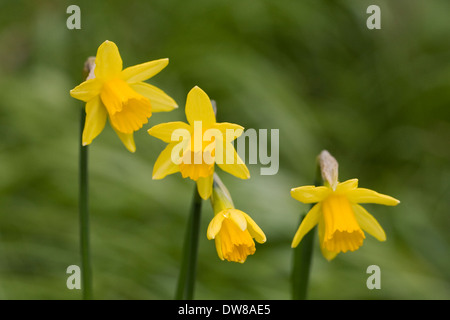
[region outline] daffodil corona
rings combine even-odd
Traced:
[[[236,262],[244,263],[247,257],[255,253],[256,249],[253,238],[259,243],[266,243],[266,236],[260,228],[251,217],[242,211],[235,209],[228,191],[215,173],[213,192],[211,199],[215,215],[208,227],[207,232],[207,237],[209,240],[214,239],[218,255],[221,260],[226,260]]]
[[[320,242],[320,246],[323,255],[328,261],[334,258],[341,252],[354,251],[361,247],[365,238],[364,230],[380,241],[385,241],[386,237],[385,232],[373,216],[366,211],[359,203],[372,203],[393,206],[397,205],[399,201],[392,197],[364,188],[358,188],[358,179],[352,179],[341,183],[335,183],[333,187],[329,185],[316,187],[314,186],[302,186],[291,190],[291,196],[297,200],[304,203],[317,203],[311,209],[305,217],[295,235],[292,243],[292,247],[296,247],[305,235],[317,224]]]
[[[260,243],[264,243],[266,240],[265,235],[251,217],[242,211],[232,208],[228,208],[217,213],[210,223],[207,232],[207,236],[209,240],[214,239],[218,256],[222,260],[244,263],[248,255],[254,254],[256,250],[253,238]]]
[[[149,134],[169,144],[156,160],[153,171],[153,179],[161,179],[170,174],[180,172],[184,178],[188,177],[196,182],[198,191],[201,197],[206,200],[210,197],[212,191],[214,167],[216,163],[221,169],[242,179],[248,179],[250,175],[248,169],[237,153],[232,144],[233,140],[242,134],[243,128],[237,124],[227,123],[217,123],[214,111],[210,99],[206,93],[198,87],[194,87],[188,94],[185,111],[188,124],[183,122],[170,122],[157,125],[148,130]]]
[[[123,69],[122,60],[115,42],[105,41],[98,49],[95,59],[95,68],[87,80],[70,91],[71,96],[86,103],[86,120],[82,138],[82,145],[88,145],[101,133],[108,117],[111,125],[127,149],[132,152],[136,150],[133,133],[147,123],[153,112],[170,111],[177,107],[175,101],[160,89],[144,82],[158,73],[168,65],[168,59],[161,59],[144,63]]]

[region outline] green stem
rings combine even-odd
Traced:
[[[317,227],[315,227],[305,235],[297,247],[293,249],[293,257],[292,280],[293,287],[292,288],[292,299],[297,300],[306,300],[308,295],[309,282],[312,260],[312,256],[314,244],[314,239]],[[315,179],[315,185],[318,186],[322,178],[321,177],[320,165],[317,163]],[[306,215],[304,213],[301,217],[300,225]]]
[[[90,256],[89,233],[89,219],[88,196],[88,146],[82,146],[82,142],[80,138],[79,171],[79,213],[80,235],[81,266],[82,290],[83,299],[88,300],[92,299],[92,278]],[[81,109],[81,137],[85,122],[85,110]]]
[[[197,263],[198,247],[202,200],[197,190],[197,186],[195,185],[191,210],[186,232],[183,250],[183,257],[177,288],[175,299],[180,300],[193,300],[196,275]]]
[[[312,254],[314,242],[315,230],[317,228],[313,228],[308,234],[306,234],[300,243],[294,250],[294,262],[292,275],[293,287],[293,300],[306,300],[308,291],[310,273],[312,258]],[[305,213],[301,218],[301,222],[306,215]]]

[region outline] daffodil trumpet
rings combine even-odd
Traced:
[[[211,202],[215,216],[211,221],[207,230],[207,238],[210,240],[214,239],[217,253],[220,259],[235,262],[244,263],[249,255],[253,255],[256,250],[254,239],[259,243],[266,243],[266,237],[263,231],[249,215],[242,211],[235,208],[229,192],[217,174],[215,172],[214,177],[213,189],[211,198]]]

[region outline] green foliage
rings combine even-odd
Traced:
[[[259,165],[249,165],[251,180],[242,181],[225,173],[220,175],[230,191],[236,207],[250,214],[265,232],[268,240],[242,265],[218,260],[213,241],[206,240],[206,228],[213,214],[208,202],[203,205],[196,299],[290,299],[291,242],[301,214],[309,207],[290,198],[290,188],[313,183],[316,155],[327,148],[340,163],[340,181],[359,177],[360,185],[402,200],[398,207],[366,206],[384,228],[388,239],[384,244],[368,236],[362,249],[341,255],[329,263],[322,257],[316,241],[309,296],[313,299],[450,299],[450,216],[450,83],[449,2],[444,0],[376,1],[201,0],[189,1],[0,1],[0,299],[79,299],[80,291],[66,289],[67,266],[80,263],[78,243],[77,178],[79,131],[79,110],[84,104],[69,97],[69,90],[82,81],[82,65],[105,39],[117,43],[126,66],[169,56],[170,66],[150,81],[176,99],[180,108],[170,113],[153,115],[144,129],[136,133],[137,152],[130,155],[108,124],[90,147],[91,246],[96,299],[172,299],[175,292],[193,183],[177,174],[156,182],[151,179],[153,164],[165,144],[145,133],[151,126],[166,121],[185,120],[184,107],[187,92],[197,84],[218,104],[218,119],[257,129],[280,129],[280,170],[276,176],[260,176]],[[73,3],[81,6],[82,30],[66,29],[66,7]],[[382,12],[382,30],[366,29],[366,7],[378,3]],[[366,289],[366,268],[373,263],[381,267],[381,290]]]

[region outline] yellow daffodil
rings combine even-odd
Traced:
[[[143,82],[160,72],[168,63],[168,59],[161,59],[144,63],[123,69],[122,60],[115,42],[105,41],[98,49],[95,59],[95,68],[87,80],[70,91],[71,96],[86,103],[86,120],[82,138],[82,145],[89,145],[93,140],[104,128],[107,118],[109,118],[111,125],[127,149],[132,152],[136,150],[133,133],[147,123],[153,112],[170,111],[178,107],[174,100],[158,88],[147,83]]]
[[[221,169],[242,179],[248,179],[250,175],[248,169],[238,155],[232,144],[233,140],[242,134],[243,128],[237,124],[227,123],[217,123],[214,111],[209,97],[203,90],[196,86],[188,93],[185,111],[188,124],[180,121],[160,124],[155,126],[148,130],[149,134],[169,144],[156,160],[153,171],[153,179],[161,179],[170,174],[180,171],[184,179],[188,177],[197,182],[197,188],[200,195],[205,200],[210,197],[212,190],[214,167],[216,163]]]
[[[328,260],[332,260],[339,252],[355,251],[362,245],[365,238],[364,230],[365,231],[380,241],[385,241],[386,237],[385,232],[373,216],[366,211],[359,203],[372,203],[393,206],[397,205],[399,201],[392,197],[364,188],[358,188],[358,179],[352,179],[341,183],[332,183],[333,187],[329,185],[316,187],[314,186],[302,186],[291,190],[291,196],[298,201],[305,203],[317,203],[311,209],[305,217],[295,235],[292,243],[292,247],[296,247],[305,235],[317,224],[321,250],[323,255]]]
[[[253,238],[259,243],[264,243],[266,240],[266,236],[260,228],[251,217],[242,211],[235,209],[228,191],[215,173],[213,192],[211,199],[215,215],[208,227],[207,232],[207,237],[209,240],[214,239],[218,255],[221,260],[225,259],[229,261],[244,263],[248,255],[254,254],[256,250]]]

